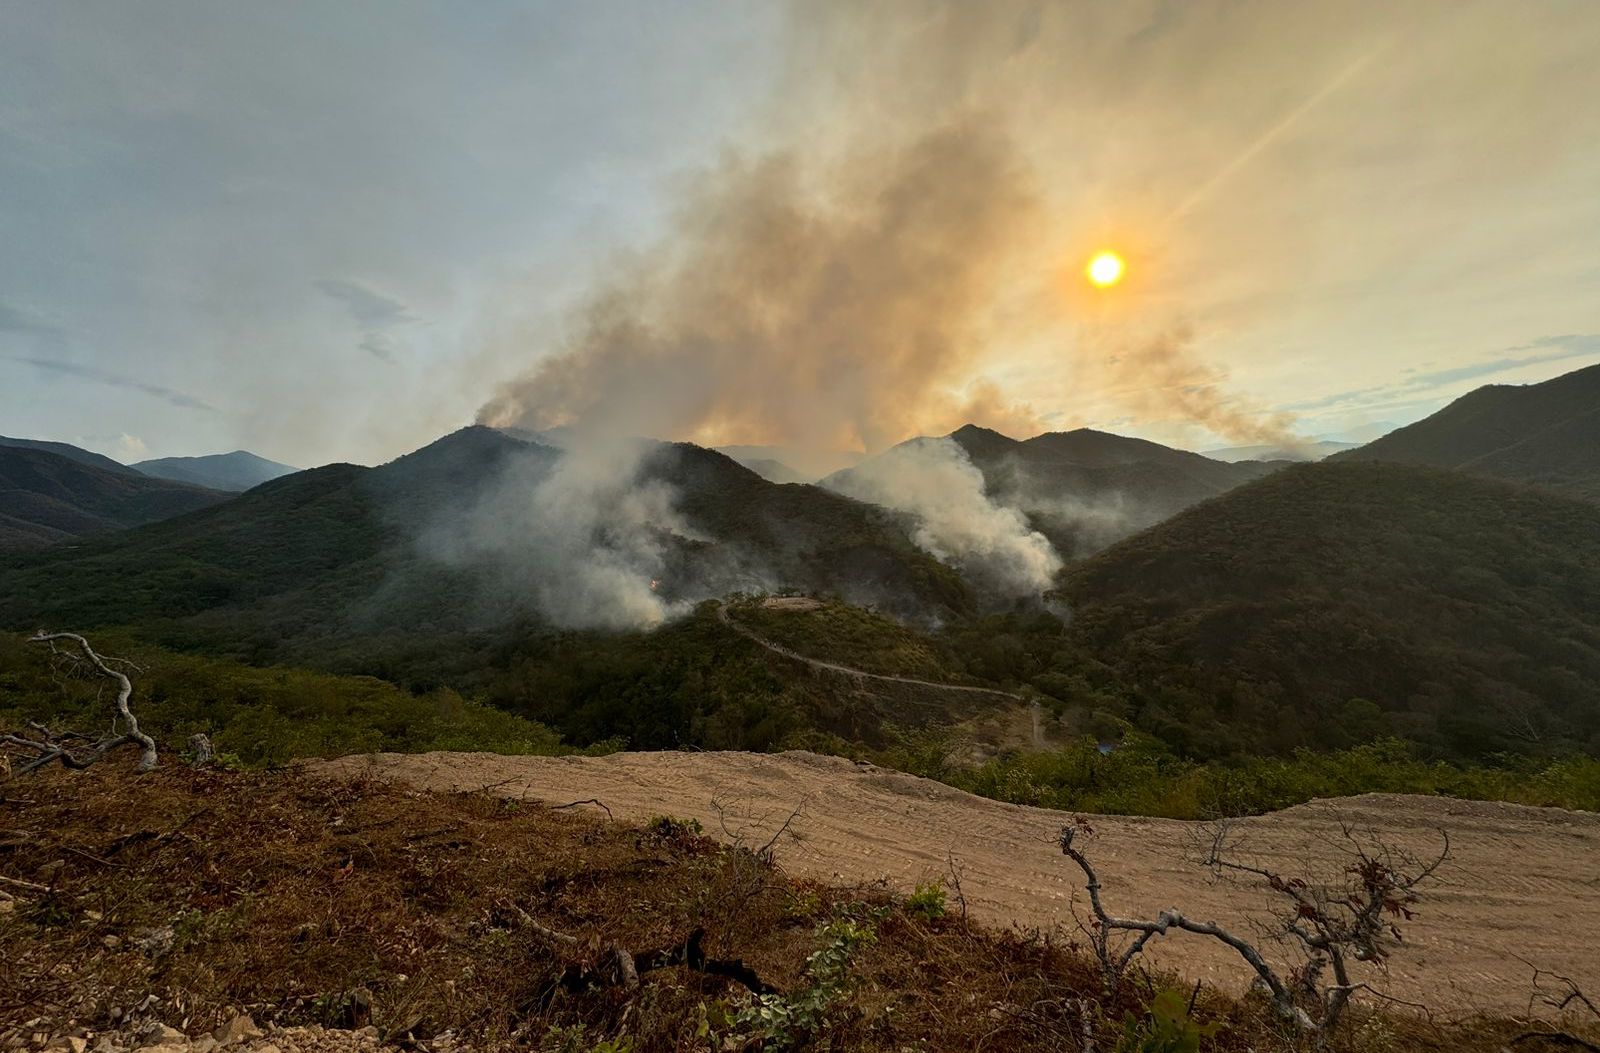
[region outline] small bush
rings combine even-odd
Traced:
[[[877,939],[876,924],[881,914],[875,912],[863,920],[847,917],[839,918],[818,927],[817,936],[822,945],[806,959],[807,985],[788,993],[756,996],[734,1016],[735,1029],[762,1041],[762,1049],[785,1050],[802,1048],[831,1023],[854,992],[856,979],[851,972],[851,964],[857,952]]]
[[[942,881],[936,879],[930,882],[919,883],[913,892],[905,901],[904,905],[907,912],[919,916],[928,921],[935,921],[945,916],[947,903],[947,894]]]
[[[1169,987],[1155,995],[1143,1019],[1128,1015],[1125,1020],[1123,1033],[1116,1047],[1116,1053],[1199,1053],[1202,1039],[1212,1038],[1222,1028],[1219,1023],[1201,1025],[1192,1020],[1184,992]]]
[[[647,827],[651,834],[667,840],[696,839],[704,835],[703,825],[697,820],[692,818],[685,819],[662,815],[656,815],[649,820]]]

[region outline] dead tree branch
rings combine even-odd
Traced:
[[[559,805],[554,805],[550,806],[550,810],[562,810],[576,807],[587,804],[591,804],[598,807],[606,813],[609,819],[613,818],[611,811],[604,803],[595,798],[590,798]]]
[[[1109,988],[1114,988],[1135,959],[1153,938],[1178,930],[1211,937],[1234,950],[1263,984],[1276,1010],[1302,1032],[1315,1037],[1319,1047],[1337,1027],[1354,992],[1372,988],[1351,976],[1351,962],[1380,963],[1387,957],[1387,942],[1401,940],[1398,921],[1411,919],[1419,885],[1431,878],[1449,856],[1448,834],[1438,856],[1425,863],[1403,850],[1374,841],[1370,846],[1359,841],[1348,827],[1342,830],[1356,860],[1346,870],[1346,881],[1322,887],[1230,858],[1227,825],[1218,826],[1204,863],[1217,873],[1249,874],[1288,902],[1279,922],[1281,934],[1297,942],[1308,958],[1303,968],[1287,975],[1274,968],[1255,945],[1214,922],[1195,920],[1170,907],[1149,920],[1114,916],[1105,909],[1099,875],[1078,845],[1078,834],[1093,834],[1086,821],[1062,828],[1059,841],[1062,852],[1083,871],[1094,920],[1088,931]],[[1113,946],[1113,933],[1128,933],[1133,939],[1120,947]],[[1324,986],[1319,981],[1325,971],[1332,971],[1334,983]]]
[[[1529,1015],[1533,1015],[1536,1003],[1559,1015],[1582,1011],[1595,1021],[1600,1021],[1600,1008],[1570,977],[1539,968],[1525,959],[1520,959],[1533,970],[1533,994],[1530,998]],[[1582,1050],[1588,1053],[1600,1053],[1600,1045],[1564,1030],[1528,1030],[1514,1037],[1509,1044],[1513,1048],[1526,1043],[1538,1041],[1548,1045]],[[1547,985],[1547,981],[1554,981],[1557,986],[1553,992]]]
[[[112,733],[96,742],[85,751],[76,753],[69,745],[70,740],[84,738],[79,735],[53,735],[45,733],[43,739],[32,739],[10,734],[3,736],[4,742],[36,751],[37,756],[22,765],[16,774],[24,774],[56,761],[73,770],[87,768],[112,750],[129,743],[142,747],[137,771],[146,772],[153,770],[157,763],[156,741],[142,731],[130,707],[133,684],[121,667],[139,668],[129,661],[99,655],[84,637],[76,633],[39,630],[29,639],[29,643],[48,644],[52,653],[74,664],[86,663],[99,675],[114,681],[118,687],[115,699],[116,717]],[[76,648],[57,646],[62,640]]]
[[[773,994],[778,992],[741,960],[710,958],[703,950],[704,930],[696,927],[681,943],[661,949],[634,953],[616,943],[606,943],[601,961],[594,964],[574,963],[565,967],[557,983],[568,990],[578,991],[601,987],[619,986],[631,990],[640,987],[640,974],[659,969],[680,966],[708,975],[717,976],[737,983],[756,994]],[[511,905],[522,924],[547,941],[575,949],[582,942],[576,937],[540,924],[519,906]]]
[[[208,736],[202,733],[194,733],[189,740],[189,745],[192,756],[191,764],[195,767],[204,767],[213,763],[215,759],[214,748]]]

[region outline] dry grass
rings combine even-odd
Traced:
[[[1139,1011],[1150,992],[1140,984],[1109,1005],[1097,998],[1095,969],[1058,940],[966,925],[952,896],[950,917],[929,921],[894,905],[880,890],[831,888],[793,881],[746,850],[724,848],[670,823],[645,829],[611,822],[592,806],[562,811],[478,794],[430,795],[372,783],[321,781],[293,771],[248,774],[166,768],[137,778],[122,758],[78,774],[56,771],[0,785],[0,871],[14,900],[0,919],[0,1030],[43,1017],[31,1030],[109,1027],[113,1013],[156,995],[166,1022],[192,1032],[216,1025],[237,1006],[282,1023],[340,1023],[356,987],[371,993],[373,1021],[390,1037],[431,1035],[449,1029],[479,1045],[550,1043],[549,1028],[584,1026],[583,1050],[606,1038],[627,1037],[635,1051],[758,1048],[721,1021],[747,996],[738,983],[678,966],[645,972],[637,989],[574,982],[587,966],[599,976],[612,943],[640,952],[677,945],[700,928],[711,956],[741,958],[780,991],[801,986],[818,924],[854,907],[881,909],[877,940],[855,962],[859,983],[821,1037],[834,1049],[1010,1050],[1079,1048],[1081,999],[1088,998],[1106,1051],[1125,1011]],[[1517,1026],[1509,1020],[1438,1029],[1405,1015],[1358,1019],[1345,1049],[1495,1050]],[[1293,1048],[1257,1003],[1232,1001],[1201,991],[1196,1016],[1226,1021],[1217,1050]],[[171,930],[171,950],[150,954],[144,944]],[[572,946],[540,933],[541,926],[577,937]]]

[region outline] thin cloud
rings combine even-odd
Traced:
[[[342,303],[364,332],[357,346],[362,350],[387,363],[394,362],[394,347],[388,331],[399,326],[413,324],[421,320],[410,313],[409,305],[359,283],[340,279],[321,279],[312,284],[329,297]]]
[[[326,295],[344,304],[352,316],[363,328],[380,329],[417,321],[409,312],[408,305],[355,282],[336,279],[325,279],[314,282],[314,286]]]
[[[208,412],[218,412],[215,407],[196,397],[174,389],[152,384],[87,365],[33,357],[17,356],[8,356],[11,360],[32,366],[43,371],[81,378],[108,386],[140,392],[165,401],[174,406]]]
[[[394,354],[387,335],[381,332],[368,332],[359,343],[358,347],[385,362],[392,363],[394,359]]]
[[[0,332],[53,336],[60,335],[61,329],[43,322],[18,308],[12,306],[4,301],[0,301]]]
[[[1502,357],[1452,368],[1415,374],[1401,383],[1348,390],[1317,399],[1295,403],[1284,408],[1288,411],[1298,413],[1371,403],[1374,399],[1389,400],[1385,405],[1399,404],[1395,400],[1414,398],[1463,381],[1492,376],[1532,365],[1600,355],[1600,334],[1568,334],[1541,338],[1508,350]],[[1552,350],[1545,353],[1520,354],[1516,352]]]

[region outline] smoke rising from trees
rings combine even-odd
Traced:
[[[993,503],[985,494],[983,476],[956,442],[948,438],[916,440],[894,448],[834,478],[837,490],[857,499],[905,511],[915,518],[912,539],[933,556],[959,569],[982,586],[1007,596],[1037,595],[1047,588],[1063,562],[1043,535],[1032,529],[1019,511]]]

